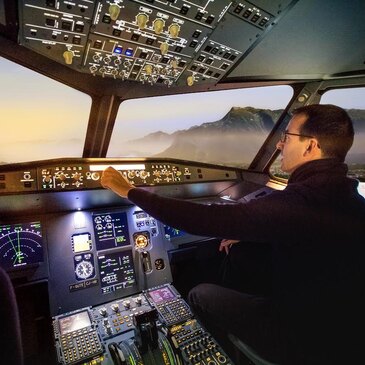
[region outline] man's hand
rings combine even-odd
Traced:
[[[130,189],[134,188],[134,186],[133,185],[129,183],[127,179],[123,177],[123,175],[113,168],[111,167],[107,167],[103,172],[101,179],[101,184],[103,187],[111,190],[117,194],[124,198],[127,197],[128,193]]]
[[[231,240],[223,239],[220,244],[219,251],[221,251],[225,250],[226,254],[228,254],[230,249],[232,245],[237,243],[240,241],[238,240]]]

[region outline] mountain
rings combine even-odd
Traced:
[[[242,108],[234,107],[219,121],[204,123],[198,126],[194,126],[186,130],[179,130],[171,134],[168,134],[161,131],[147,135],[142,138],[130,141],[123,146],[123,155],[166,157],[182,159],[186,159],[216,163],[230,163],[234,164],[232,157],[242,164],[243,157],[248,156],[250,159],[256,153],[266,136],[272,128],[282,112],[282,110],[277,110],[257,109],[250,107]]]
[[[121,147],[122,151],[117,153],[117,155],[125,157],[139,157],[152,156],[158,153],[162,150],[168,148],[174,140],[176,132],[170,134],[160,131],[158,131],[147,135],[141,138],[129,141],[124,143]]]
[[[232,107],[230,111],[220,120],[215,122],[205,123],[199,126],[191,127],[188,131],[196,133],[204,133],[217,130],[220,132],[233,131],[243,131],[250,132],[248,131],[262,132],[266,133],[271,130],[275,122],[281,114],[283,110],[273,110],[257,109],[250,107],[243,108],[237,107]]]

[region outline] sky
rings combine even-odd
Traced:
[[[1,125],[0,142],[0,162],[17,162],[60,157],[80,157],[82,154],[91,104],[91,98],[87,95],[0,57],[0,121]],[[159,97],[126,101],[121,104],[112,138],[110,151],[120,143],[142,137],[155,131],[170,133],[196,125],[221,119],[233,107],[243,107],[250,106],[259,108],[280,109],[286,106],[292,95],[292,89],[287,86],[270,87]],[[330,96],[331,91],[323,97],[324,102],[330,102],[344,107],[365,109],[364,89],[360,92],[352,92],[347,89]]]

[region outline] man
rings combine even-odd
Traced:
[[[105,170],[102,179],[103,186],[130,200],[156,218],[171,226],[199,235],[226,238],[220,248],[225,248],[235,240],[241,241],[233,246],[229,255],[233,258],[243,242],[270,249],[271,293],[262,295],[248,293],[212,284],[200,284],[189,293],[189,301],[199,317],[211,332],[219,338],[231,332],[267,359],[282,364],[347,364],[361,359],[358,352],[362,346],[356,333],[364,328],[364,273],[365,201],[357,192],[358,182],[347,177],[347,167],[343,162],[353,142],[354,131],[351,120],[343,109],[332,105],[311,105],[297,109],[277,145],[281,153],[281,170],[292,174],[284,191],[276,191],[264,197],[235,205],[205,205],[159,196],[131,186],[117,171],[109,168]]]

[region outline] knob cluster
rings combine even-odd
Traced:
[[[143,30],[147,28],[147,24],[149,23],[149,15],[143,12],[142,12],[138,14],[137,13],[135,21],[137,26],[139,30]],[[165,30],[166,23],[164,19],[162,18],[157,18],[153,20],[152,25],[152,29],[154,33],[158,35],[162,34]],[[169,37],[174,39],[179,37],[180,30],[181,28],[179,24],[177,23],[171,23],[167,29],[167,33]]]

